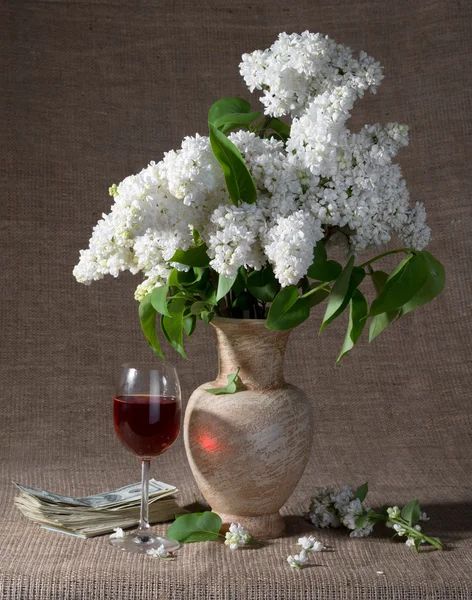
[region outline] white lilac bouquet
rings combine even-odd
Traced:
[[[144,170],[109,188],[115,204],[95,226],[89,248],[82,251],[73,275],[85,285],[108,274],[117,277],[121,271],[142,272],[145,280],[136,289],[142,328],[153,351],[162,356],[156,329],[157,315],[164,337],[184,356],[183,338],[192,334],[198,319],[208,322],[215,316],[265,319],[268,329],[291,329],[307,319],[313,307],[327,300],[321,330],[349,307],[349,325],[339,359],[354,346],[370,317],[369,340],[375,339],[391,322],[438,296],[444,285],[444,268],[425,248],[431,236],[422,204],[409,205],[409,194],[398,163],[392,162],[400,148],[408,143],[408,126],[395,123],[366,125],[358,132],[351,132],[346,125],[355,101],[367,91],[375,93],[383,77],[381,65],[362,51],[356,57],[351,50],[322,35],[305,32],[300,35],[282,33],[269,49],[243,55],[239,70],[251,92],[260,90],[264,113],[252,111],[249,102],[239,98],[226,98],[215,102],[208,113],[209,136],[185,137],[180,149],[167,152],[159,163],[151,162]],[[405,245],[355,265],[364,250],[386,245],[394,237]],[[372,266],[377,260],[394,253],[403,253],[403,261],[389,274]],[[377,295],[370,307],[359,286],[369,276]],[[345,248],[346,265],[329,259],[326,252],[335,244]]]

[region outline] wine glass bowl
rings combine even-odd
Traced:
[[[149,487],[149,472],[151,459],[165,452],[177,438],[180,430],[181,416],[181,393],[179,380],[175,368],[167,363],[130,363],[122,366],[116,385],[113,407],[113,415],[115,431],[119,440],[130,451],[140,457],[142,466],[142,484],[141,513],[138,529],[122,538],[111,538],[110,543],[115,547],[125,551],[143,553],[163,546],[166,551],[171,552],[181,547],[177,541],[160,536],[154,535],[148,521]]]

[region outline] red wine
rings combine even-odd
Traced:
[[[135,395],[133,396],[119,396],[114,398],[114,424],[116,433],[123,445],[138,456],[146,458],[159,455],[166,451],[179,435],[181,415],[180,402],[175,398],[171,397],[147,395]]]

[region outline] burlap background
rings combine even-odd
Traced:
[[[273,599],[316,598],[463,599],[472,597],[472,524],[470,372],[470,184],[471,4],[466,0],[377,1],[373,0],[265,1],[60,0],[3,0],[0,11],[2,72],[1,99],[2,156],[1,385],[0,594],[8,599]],[[304,477],[285,509],[290,535],[259,551],[231,552],[216,542],[185,547],[174,564],[114,552],[103,538],[86,542],[38,530],[13,510],[12,479],[73,495],[110,489],[138,479],[138,463],[115,441],[110,412],[113,370],[122,362],[150,357],[138,323],[131,275],[85,287],[76,283],[70,273],[100,213],[109,209],[108,186],[179,145],[183,135],[206,132],[206,110],[217,97],[249,94],[237,72],[241,53],[269,46],[280,30],[323,32],[358,49],[364,49],[385,64],[386,78],[378,94],[357,103],[352,128],[366,122],[397,120],[411,124],[411,146],[400,154],[413,199],[426,202],[433,231],[432,251],[442,259],[449,275],[446,293],[433,304],[399,322],[370,346],[364,341],[338,370],[333,368],[345,324],[335,323],[318,339],[317,315],[293,334],[288,355],[287,377],[309,390],[317,415],[312,459]],[[297,532],[310,530],[300,518],[316,485],[370,480],[372,503],[403,502],[417,495],[432,518],[427,530],[446,539],[450,552],[425,552],[418,556],[384,537],[352,541],[340,532],[322,531],[320,537],[333,551],[315,557],[309,568],[299,573],[290,570],[284,558],[294,551]],[[215,353],[210,334],[201,327],[189,349],[190,362],[177,359],[185,393],[215,375]],[[178,485],[183,503],[191,501],[196,490],[180,441],[152,467],[154,476]]]

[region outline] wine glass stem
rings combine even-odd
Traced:
[[[142,482],[141,505],[140,513],[139,530],[141,532],[145,532],[150,530],[149,519],[149,485],[150,459],[141,459],[142,471]]]

